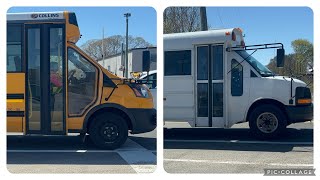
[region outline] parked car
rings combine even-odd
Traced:
[[[140,77],[139,79],[143,80],[143,82],[147,85],[151,92],[153,97],[153,102],[155,110],[157,106],[157,70],[151,70],[153,71],[149,71],[149,73],[145,72],[142,72]]]

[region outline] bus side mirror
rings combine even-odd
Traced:
[[[283,49],[277,49],[277,67],[284,67],[285,50]]]
[[[143,51],[142,64],[142,71],[149,71],[150,69],[150,60],[151,62],[150,55],[150,51]]]

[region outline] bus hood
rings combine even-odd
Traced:
[[[270,77],[266,77],[264,78],[271,79],[282,81],[286,81],[290,83],[291,79],[292,78],[289,77],[283,76],[272,76]],[[293,83],[296,87],[301,86],[305,87],[306,85],[306,83],[300,80],[295,78],[293,78],[292,77],[293,81]]]

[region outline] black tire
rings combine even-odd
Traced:
[[[284,114],[277,106],[266,104],[267,105],[262,105],[257,107],[253,110],[249,116],[249,124],[251,133],[257,138],[260,139],[272,139],[278,137],[286,130],[287,122],[286,116]]]
[[[89,136],[93,143],[97,146],[102,149],[107,149],[112,150],[118,148],[122,145],[124,144],[127,139],[128,135],[128,126],[124,118],[116,114],[112,113],[101,113],[97,115],[92,119],[92,122],[89,128]]]

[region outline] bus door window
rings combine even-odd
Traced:
[[[63,59],[64,54],[63,51],[64,47],[63,40],[63,28],[59,27],[51,27],[49,32],[50,36],[50,47],[49,45],[50,53],[50,91],[51,99],[50,97],[51,115],[51,131],[63,131],[64,126],[63,125],[63,120],[64,116],[63,112],[64,106],[64,100],[63,93],[64,95],[63,86],[63,79],[64,75],[63,71],[64,57]]]
[[[60,73],[59,74],[59,70],[58,63],[56,62],[50,62],[50,73],[51,95],[51,109],[53,110],[55,106],[55,96],[61,93],[62,87],[62,77]]]

